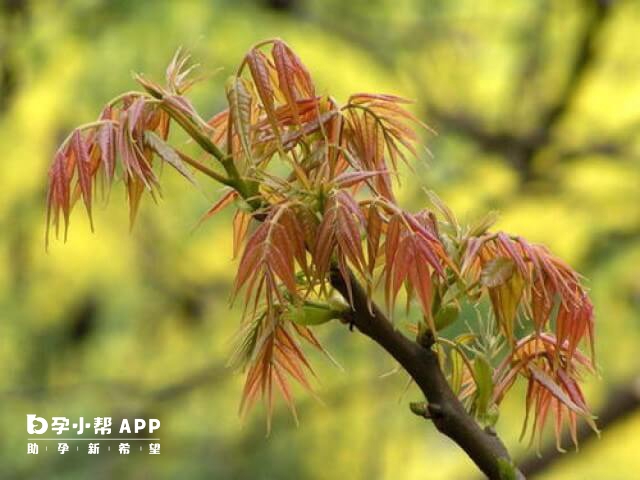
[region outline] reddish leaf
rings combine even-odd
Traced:
[[[59,222],[60,212],[62,212],[64,224],[64,237],[66,240],[71,206],[70,203],[70,187],[71,175],[68,171],[73,168],[74,158],[70,157],[68,148],[62,148],[57,151],[52,164],[49,170],[49,184],[47,196],[47,217],[46,242],[48,247],[50,227],[52,225],[56,228],[56,236],[59,229]]]
[[[228,188],[225,192],[200,219],[197,226],[201,225],[203,222],[209,219],[222,210],[227,206],[233,203],[238,196],[238,194],[235,190]]]
[[[256,87],[257,92],[270,123],[273,133],[279,141],[280,134],[275,111],[275,98],[269,70],[270,67],[263,53],[253,48],[246,56],[246,62],[249,67],[253,81]]]
[[[393,312],[396,298],[402,285],[407,284],[408,292],[417,294],[424,316],[435,333],[431,309],[433,285],[432,271],[443,278],[445,274],[442,263],[450,262],[444,249],[434,234],[428,228],[421,218],[404,212],[397,212],[391,218],[388,225],[385,250],[386,254],[385,263],[385,297],[389,313]]]
[[[336,254],[339,268],[345,278],[346,285],[351,286],[348,277],[348,263],[356,269],[365,278],[365,262],[360,235],[361,229],[365,229],[365,220],[358,204],[346,191],[339,190],[328,199],[325,211],[319,229],[313,252],[314,263],[316,268],[316,277],[318,281],[324,283],[329,268],[332,255]]]
[[[91,225],[93,231],[92,204],[92,180],[89,156],[87,146],[80,132],[77,129],[73,134],[71,140],[71,151],[74,156],[79,185],[81,190],[83,199]]]
[[[248,332],[254,339],[250,343],[248,352],[245,352],[246,357],[245,363],[250,365],[246,378],[240,409],[241,414],[245,415],[261,395],[267,410],[267,428],[270,429],[270,419],[273,408],[273,386],[274,382],[297,422],[297,420],[292,391],[288,380],[293,379],[309,391],[313,392],[312,387],[308,379],[308,374],[313,375],[313,371],[302,350],[288,330],[289,324],[279,319],[275,319],[273,326],[262,317],[262,321],[255,323],[254,330]]]
[[[367,242],[368,264],[369,275],[372,279],[380,252],[382,233],[384,221],[376,205],[372,204],[368,209],[367,224]]]
[[[384,171],[352,171],[339,174],[334,180],[336,187],[341,189],[348,188],[363,182],[369,179],[382,175],[386,175],[388,173]]]
[[[272,54],[278,77],[279,87],[285,98],[291,112],[295,125],[301,125],[297,102],[298,100],[298,92],[295,83],[296,70],[288,49],[283,42],[277,41],[273,44]]]
[[[255,306],[261,297],[260,285],[264,285],[264,301],[268,308],[272,307],[276,301],[283,303],[283,298],[279,288],[280,281],[293,297],[298,297],[295,274],[295,261],[299,263],[303,270],[307,269],[304,247],[304,234],[293,211],[287,204],[273,206],[266,218],[256,229],[247,242],[239,265],[234,288],[234,297],[240,289],[246,286],[246,304],[250,303],[252,299]]]

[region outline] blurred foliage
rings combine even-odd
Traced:
[[[191,191],[174,172],[164,171],[164,196],[158,207],[145,198],[138,224],[130,234],[122,190],[115,186],[111,205],[97,211],[97,234],[92,235],[82,215],[75,215],[69,241],[44,252],[44,192],[47,167],[55,147],[73,125],[94,119],[104,101],[132,87],[132,70],[159,77],[178,45],[186,46],[213,77],[194,91],[195,104],[205,114],[212,114],[224,104],[222,83],[251,44],[276,35],[287,40],[307,63],[321,90],[343,98],[354,91],[382,91],[416,98],[416,112],[440,133],[425,139],[432,155],[403,177],[402,202],[410,208],[426,203],[422,185],[437,190],[462,218],[471,219],[492,208],[503,212],[499,227],[547,244],[589,278],[597,312],[598,360],[602,373],[586,392],[596,408],[613,386],[640,372],[637,346],[640,342],[640,139],[635,130],[640,121],[639,3],[634,1],[577,0],[516,2],[505,0],[324,0],[201,1],[3,0],[0,4],[0,321],[0,478],[240,478],[468,478],[476,470],[456,446],[408,413],[407,401],[419,397],[401,374],[380,377],[396,366],[366,339],[330,324],[320,328],[321,337],[346,370],[345,374],[312,353],[324,405],[302,394],[298,429],[284,407],[279,408],[271,438],[265,438],[264,418],[257,411],[242,424],[236,413],[243,379],[224,367],[240,312],[226,306],[232,272],[230,219],[224,214],[194,231],[197,220],[217,195],[214,187]],[[160,417],[161,456],[26,455],[25,413],[68,416]],[[635,415],[545,474],[543,478],[626,478],[639,468],[640,415]],[[524,404],[515,394],[504,407],[497,428],[515,454],[526,448],[517,441]]]

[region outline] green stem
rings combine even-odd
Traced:
[[[459,344],[443,337],[436,338],[436,342],[441,344],[446,345],[456,350],[460,354],[463,361],[467,367],[473,379],[475,384],[478,385],[478,381],[473,367],[471,363],[466,354]]]
[[[121,94],[111,99],[108,103],[109,106],[112,106],[119,102],[127,97],[146,97],[150,96],[147,93],[138,91],[129,91]]]
[[[215,180],[225,185],[235,188],[235,183],[229,179],[211,169],[180,151],[176,150],[181,159],[186,163],[190,165],[202,173]]]
[[[261,205],[261,201],[257,198],[258,192],[258,183],[251,181],[247,181],[241,177],[234,162],[232,157],[223,153],[221,149],[205,134],[201,130],[195,122],[181,113],[170,107],[167,103],[163,102],[161,106],[203,150],[217,159],[221,164],[227,174],[228,178],[221,177],[216,173],[202,165],[191,165],[220,182],[233,188],[250,204],[253,209],[258,209]]]
[[[112,124],[116,125],[119,123],[113,120],[108,120],[99,120],[92,122],[83,124],[79,126],[73,130],[71,132],[64,140],[60,145],[59,150],[63,148],[70,140],[73,135],[76,131],[80,131],[87,130],[101,126],[107,124]]]

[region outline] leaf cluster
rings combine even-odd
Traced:
[[[527,421],[533,410],[533,434],[541,432],[550,411],[554,413],[558,436],[565,419],[574,437],[578,415],[593,423],[579,385],[582,371],[593,371],[592,361],[578,350],[585,338],[594,349],[594,310],[578,274],[544,247],[505,233],[489,231],[495,219],[492,215],[472,225],[461,225],[451,210],[433,193],[429,192],[430,207],[413,213],[403,209],[394,196],[401,164],[418,157],[419,133],[429,129],[408,111],[408,101],[396,95],[356,93],[342,105],[329,95],[319,95],[307,68],[289,46],[277,38],[255,45],[245,56],[236,73],[226,83],[227,108],[204,121],[185,95],[195,82],[188,56],[179,51],[168,67],[164,86],[139,75],[135,78],[144,90],[124,94],[109,102],[95,122],[76,128],[58,149],[49,173],[48,226],[67,228],[72,207],[81,198],[90,217],[97,183],[109,189],[118,173],[127,189],[132,223],[145,190],[155,198],[161,191],[154,163],[158,158],[194,183],[192,168],[225,185],[226,190],[201,220],[206,220],[226,207],[234,206],[234,251],[239,257],[233,297],[242,296],[245,309],[233,363],[248,371],[240,410],[245,412],[262,396],[270,414],[276,389],[295,413],[291,380],[310,390],[309,374],[314,373],[300,345],[304,343],[323,350],[310,328],[336,317],[348,322],[352,301],[351,292],[337,303],[331,283],[332,274],[342,275],[348,287],[352,273],[368,289],[370,310],[380,288],[390,316],[400,296],[423,318],[415,328],[416,341],[427,332],[434,338],[452,389],[482,422],[495,423],[499,404],[519,376],[527,382]],[[491,308],[486,330],[447,338],[447,326],[457,322],[463,304],[477,306],[486,299]],[[176,124],[203,149],[212,165],[195,160],[167,141],[170,127]]]

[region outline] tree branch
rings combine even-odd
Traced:
[[[438,430],[450,438],[462,448],[483,473],[492,479],[500,479],[499,458],[510,462],[509,454],[499,438],[492,432],[483,430],[466,411],[451,389],[440,368],[437,355],[431,348],[433,340],[425,339],[422,345],[409,339],[396,330],[377,305],[373,304],[370,313],[367,294],[352,274],[350,279],[353,302],[353,311],[350,320],[357,329],[377,343],[396,359],[409,374],[424,394],[428,402],[428,415]],[[350,291],[345,280],[337,269],[331,271],[331,284],[347,299]],[[518,472],[519,478],[525,477]]]
[[[508,464],[512,461],[506,448],[493,429],[483,430],[469,414],[451,389],[441,369],[437,355],[431,348],[433,344],[433,338],[424,338],[421,343],[414,342],[396,330],[390,321],[376,304],[370,299],[351,271],[349,287],[338,268],[333,266],[330,273],[330,284],[345,298],[352,298],[352,311],[345,320],[381,346],[405,369],[421,390],[428,401],[427,410],[423,416],[431,420],[439,431],[450,438],[464,450],[469,457],[488,478],[500,480],[500,458]],[[526,478],[514,466],[517,480]],[[257,221],[264,220],[258,216]]]

